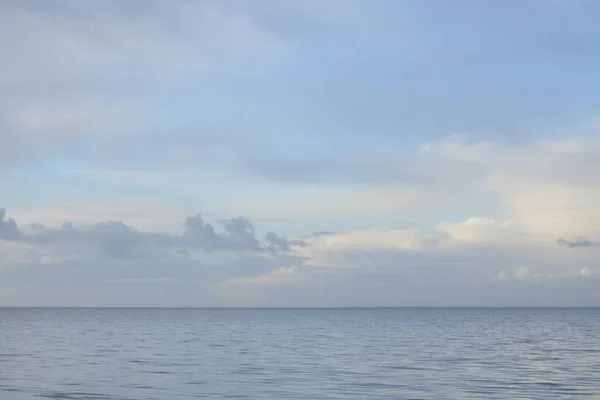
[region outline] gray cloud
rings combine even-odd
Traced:
[[[600,246],[600,243],[593,242],[582,236],[569,239],[565,238],[560,238],[556,241],[557,245],[572,248],[583,248]]]
[[[337,232],[329,231],[317,231],[319,232],[315,232],[309,235],[303,236],[305,238],[316,237],[329,236],[337,234],[335,233]]]
[[[98,246],[106,256],[122,259],[131,259],[161,256],[166,256],[170,247],[178,242],[170,235],[161,233],[145,232],[139,231],[127,225],[121,221],[108,221],[97,223],[88,228],[83,229],[75,227],[71,222],[65,222],[60,229],[51,229],[39,224],[32,224],[35,232],[21,238],[32,244],[44,245],[61,244]]]
[[[266,243],[266,247],[269,251],[274,252],[290,252],[292,246],[305,247],[309,246],[308,242],[301,240],[289,240],[284,237],[280,236],[273,232],[268,232],[265,236],[264,240]]]
[[[254,225],[247,219],[243,217],[238,217],[227,220],[223,220],[219,221],[226,233],[217,233],[213,225],[204,221],[201,213],[197,215],[185,218],[185,232],[183,236],[183,243],[188,246],[206,251],[228,250],[235,251],[241,251],[245,250],[258,251],[264,250],[256,237]]]
[[[17,224],[14,219],[6,217],[6,212],[4,208],[0,208],[0,239],[9,240],[17,240],[22,236],[18,228]]]
[[[159,255],[166,256],[169,246],[173,245],[176,241],[171,236],[166,234],[145,232],[138,231],[120,221],[109,221],[95,224],[90,230],[84,233],[87,240],[98,245],[106,255],[118,258],[127,259],[141,258]],[[163,254],[155,254],[158,252]]]
[[[35,231],[41,231],[45,230],[45,226],[39,223],[32,223],[30,224],[29,225],[30,229],[34,230]]]
[[[363,147],[360,151],[353,149],[347,149],[340,146],[334,154],[325,154],[313,153],[310,158],[299,158],[291,151],[277,151],[273,149],[263,149],[246,156],[245,161],[246,168],[252,173],[274,182],[287,182],[296,183],[315,182],[324,184],[331,183],[368,183],[372,184],[401,181],[408,183],[423,183],[428,182],[428,177],[413,168],[412,164],[406,160],[402,162],[376,159],[382,155],[373,155],[373,160],[361,159],[368,150]]]
[[[98,244],[103,251],[108,255],[113,257],[126,259],[131,258],[136,258],[140,255],[137,250],[140,244],[143,239],[143,235],[139,232],[137,232],[130,227],[119,221],[109,221],[95,224],[89,231],[83,233],[84,237],[93,243]]]
[[[226,238],[228,243],[234,244],[234,249],[236,246],[240,249],[257,250],[263,250],[259,242],[256,238],[254,225],[247,219],[243,217],[237,217],[229,220],[222,220],[221,223],[227,233]]]
[[[290,240],[273,232],[268,232],[265,236],[263,245],[256,237],[255,227],[250,220],[241,216],[226,220],[219,221],[225,231],[224,233],[217,233],[212,225],[204,221],[200,213],[195,216],[187,217],[185,221],[185,232],[183,236],[183,243],[191,248],[201,249],[205,251],[230,250],[231,251],[254,251],[258,252],[267,251],[274,253],[284,253],[291,252],[294,247],[304,247],[309,246],[307,242],[300,240]]]
[[[293,251],[293,247],[303,247],[309,244],[300,240],[289,240],[272,232],[268,232],[263,243],[257,238],[255,228],[251,221],[241,216],[219,221],[223,231],[218,232],[212,224],[205,222],[201,214],[187,217],[184,222],[184,231],[182,235],[140,231],[120,221],[108,221],[96,223],[90,227],[80,228],[69,222],[65,222],[60,229],[48,228],[38,223],[29,224],[33,232],[27,235],[22,235],[15,220],[6,218],[6,211],[0,207],[0,239],[13,240],[20,240],[36,245],[46,245],[61,244],[98,246],[106,256],[121,259],[132,259],[156,257],[168,257],[173,254],[179,257],[189,257],[194,251],[211,252],[223,251],[242,252],[255,252],[288,253]]]
[[[185,222],[185,231],[183,236],[184,242],[188,247],[196,248],[208,251],[220,250],[228,247],[227,246],[224,239],[216,233],[212,224],[204,222],[201,213],[194,216],[186,217]]]
[[[14,287],[30,293],[26,300],[45,298],[51,302],[74,286],[79,288],[65,304],[88,302],[92,305],[165,305],[162,298],[156,298],[156,284],[168,282],[160,291],[169,294],[168,305],[312,305],[373,305],[504,304],[515,284],[527,290],[531,281],[552,289],[557,296],[563,285],[585,285],[587,280],[597,280],[596,271],[587,267],[593,257],[575,262],[566,271],[565,266],[573,258],[564,252],[560,258],[536,248],[508,248],[502,243],[484,245],[464,243],[460,246],[442,248],[433,242],[422,251],[392,248],[372,248],[365,242],[357,249],[351,243],[341,248],[316,241],[311,252],[295,253],[294,247],[309,245],[302,240],[289,239],[274,232],[268,232],[262,238],[250,220],[241,216],[209,224],[200,213],[184,219],[182,234],[160,233],[139,230],[120,221],[107,221],[84,227],[65,222],[62,227],[50,228],[36,224],[23,232],[18,239],[33,246],[26,249],[25,260],[18,268],[0,268],[0,293]],[[489,285],[498,289],[498,296],[484,301],[479,297]],[[42,255],[59,260],[52,268],[40,267]],[[130,293],[113,286],[122,282],[137,283]],[[572,240],[563,239],[565,243],[587,245],[588,239],[576,238]],[[521,270],[529,271],[525,279],[511,277]],[[19,297],[9,298],[4,295],[8,301],[19,302]],[[44,296],[37,287],[50,291]],[[230,287],[230,291],[219,291],[223,286]],[[330,232],[316,232],[316,236],[326,235]],[[60,262],[61,257],[72,262]],[[227,282],[235,282],[234,286],[227,286]],[[38,305],[47,302],[36,299]],[[284,272],[293,267],[289,275]],[[85,262],[86,268],[79,267]]]

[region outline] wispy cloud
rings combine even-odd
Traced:
[[[199,304],[323,305],[528,303],[533,287],[539,302],[556,304],[567,295],[574,301],[598,302],[595,248],[600,237],[600,142],[598,138],[599,2],[584,1],[558,6],[553,2],[461,2],[459,6],[424,2],[290,0],[282,2],[146,0],[0,2],[0,61],[0,178],[2,182],[0,226],[0,305],[32,298],[43,305],[59,298],[76,304],[85,297],[90,303]]]

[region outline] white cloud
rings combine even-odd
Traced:
[[[46,205],[33,208],[29,207],[15,210],[11,207],[11,216],[18,221],[21,229],[26,230],[29,224],[38,223],[48,227],[59,227],[65,222],[71,222],[79,226],[89,227],[100,221],[107,221],[111,220],[122,221],[141,230],[175,232],[180,230],[181,222],[186,215],[186,211],[192,212],[195,210],[181,210],[168,214],[162,212],[167,205],[154,202],[148,199],[137,199],[133,201],[126,201],[118,203],[102,203],[72,204],[64,203],[53,206]]]
[[[521,266],[512,271],[502,270],[497,276],[502,280],[507,280],[512,279],[522,281],[533,281],[556,280],[560,280],[582,278],[589,278],[594,276],[598,273],[588,267],[583,267],[579,269],[562,269],[553,271],[546,269],[546,270],[538,268],[534,269],[525,266]]]
[[[504,85],[501,77],[488,87],[470,56],[439,63],[449,55],[489,43],[486,39],[465,47],[464,36],[439,41],[439,32],[423,30],[431,24],[413,24],[410,17],[429,18],[416,7],[388,7],[352,0],[291,0],[284,2],[150,0],[141,2],[77,0],[49,2],[27,1],[0,2],[0,50],[0,175],[10,216],[0,209],[0,286],[32,281],[35,289],[53,284],[54,296],[68,287],[82,292],[100,282],[129,284],[131,299],[148,283],[174,283],[160,287],[177,296],[182,288],[209,296],[272,304],[281,299],[294,303],[359,301],[472,299],[509,288],[573,284],[572,295],[579,296],[580,282],[596,282],[600,236],[600,148],[597,125],[508,139],[501,127],[519,129],[532,122],[559,125],[549,112],[565,107],[564,117],[589,110],[593,93],[579,87],[583,74],[569,84],[549,85],[544,93],[520,94],[523,85]],[[532,33],[528,24],[518,35],[486,35],[503,48],[519,47],[517,39]],[[414,145],[416,131],[431,139],[445,129],[461,132],[484,129],[485,141],[464,132]],[[543,31],[556,38],[573,38],[545,20],[531,37]],[[571,48],[554,48],[550,54],[536,54],[529,61],[573,53]],[[453,70],[467,71],[465,83],[449,79]],[[318,229],[339,232],[296,238]],[[95,288],[118,294],[119,284]],[[521,54],[531,54],[530,41],[525,40]],[[390,90],[390,81],[404,90]]]
[[[238,278],[225,282],[225,285],[239,286],[254,285],[286,284],[297,282],[298,276],[298,267],[281,267],[276,270],[266,274],[254,277],[244,278]]]
[[[449,159],[467,163],[485,163],[494,153],[495,147],[493,143],[487,142],[467,143],[468,136],[464,134],[455,134],[447,137],[436,143],[430,143],[422,145],[419,149],[420,154],[425,157],[438,156],[447,157]]]
[[[478,164],[479,179],[468,181],[469,191],[478,192],[488,191],[496,195],[502,208],[496,212],[505,218],[470,217],[458,222],[442,221],[433,228],[385,228],[357,229],[341,233],[309,238],[311,246],[297,249],[297,254],[306,258],[306,265],[318,267],[339,267],[366,268],[397,265],[401,267],[418,269],[420,265],[490,263],[496,270],[489,275],[497,274],[497,267],[525,264],[538,269],[549,263],[554,271],[562,262],[566,267],[585,268],[593,255],[577,246],[557,246],[557,239],[573,237],[584,237],[591,242],[597,241],[598,214],[596,206],[600,190],[589,178],[598,174],[594,141],[578,140],[533,143],[526,148],[493,144],[464,144],[465,138],[453,138],[429,147],[438,153],[436,159],[443,168],[442,176],[448,186],[435,187],[440,196],[432,196],[431,187],[412,184],[407,188],[403,182],[388,183],[384,189],[379,186],[351,191],[343,188],[314,189],[314,199],[307,202],[308,193],[292,202],[276,201],[272,204],[252,205],[252,200],[237,203],[243,211],[263,212],[270,215],[320,216],[369,215],[395,215],[423,210],[461,209],[460,201],[447,202],[454,194],[443,195],[452,185],[449,175],[458,182],[463,178],[455,173],[462,170],[463,162]],[[98,221],[115,219],[126,221],[140,230],[168,225],[169,216],[158,209],[139,206],[120,209],[106,206],[101,212],[91,213],[84,209],[59,213],[55,211],[20,213],[17,217],[33,223],[39,218],[53,222],[88,213],[87,222],[92,226]],[[433,176],[434,172],[421,162],[415,162],[415,168]],[[430,149],[415,156],[417,160],[433,157]],[[587,176],[575,174],[583,169]],[[573,181],[567,180],[574,173]]]
[[[444,232],[451,236],[453,240],[450,244],[470,244],[483,243],[506,244],[521,244],[525,241],[531,241],[532,239],[519,224],[512,221],[505,221],[482,217],[471,217],[464,221],[451,223],[449,222],[442,223],[437,226],[437,230]]]
[[[444,178],[450,192],[452,184],[472,195],[487,194],[487,198],[495,200],[499,205],[502,218],[508,220],[515,230],[542,240],[552,240],[564,236],[599,236],[600,214],[595,206],[600,200],[600,149],[598,141],[589,136],[578,138],[574,136],[567,140],[537,140],[525,145],[504,145],[490,142],[468,143],[465,137],[458,136],[430,145],[421,151],[421,156],[428,160],[434,155],[436,170],[429,170],[428,176]],[[476,164],[466,169],[463,163]],[[438,174],[437,169],[443,171]]]

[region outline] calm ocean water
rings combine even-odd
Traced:
[[[161,400],[203,398],[292,399],[576,399],[600,398],[600,309],[379,309],[0,309],[0,400],[43,399],[154,399]]]

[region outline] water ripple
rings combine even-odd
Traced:
[[[205,398],[212,399],[408,399],[543,399],[592,398],[600,392],[600,309],[356,309],[324,310],[237,310],[183,309],[179,310],[85,309],[0,309],[0,399],[5,400],[23,400],[35,398],[86,400],[149,400]]]

